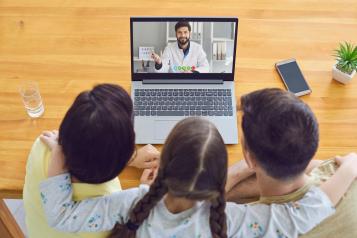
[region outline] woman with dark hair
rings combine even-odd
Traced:
[[[135,152],[135,136],[133,126],[133,107],[131,99],[127,92],[118,85],[108,84],[101,84],[96,86],[91,90],[80,93],[70,107],[60,125],[58,142],[62,147],[65,163],[74,184],[76,199],[82,199],[94,196],[109,194],[120,190],[120,183],[117,177],[127,164],[133,166],[141,168],[150,168],[158,166],[159,153],[153,146],[148,145]],[[37,139],[34,144],[28,159],[23,197],[26,214],[26,220],[29,237],[49,237],[53,238],[60,237],[88,237],[89,234],[64,234],[56,231],[48,226],[41,208],[38,186],[41,181],[47,178],[47,171],[51,153],[41,141]],[[57,131],[47,131],[40,138],[45,141],[55,140],[58,136]],[[90,237],[105,237],[106,234],[90,234]]]
[[[139,150],[138,156],[134,153],[135,147],[135,135],[133,125],[133,105],[130,97],[126,91],[118,85],[106,84],[96,85],[91,91],[82,92],[76,99],[66,114],[60,126],[59,133],[58,142],[61,146],[66,159],[66,166],[72,176],[83,182],[90,183],[101,183],[112,179],[118,176],[133,155],[133,160],[129,164],[134,164],[141,168],[150,168],[158,163],[144,163],[157,158],[159,154],[157,150],[151,146]],[[135,164],[134,159],[141,160]]]

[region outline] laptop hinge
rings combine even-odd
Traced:
[[[224,81],[222,80],[215,80],[209,79],[205,80],[200,79],[184,80],[179,79],[175,80],[163,79],[146,79],[148,80],[143,79],[142,82],[144,84],[223,84]]]

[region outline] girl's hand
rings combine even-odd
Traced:
[[[58,143],[58,132],[57,130],[54,130],[50,131],[45,131],[40,135],[40,139],[51,151]]]
[[[44,144],[48,146],[52,153],[51,155],[51,159],[49,163],[48,172],[48,177],[51,177],[65,173],[67,170],[65,166],[65,159],[62,150],[61,146],[58,143],[58,133],[57,129],[52,131],[44,131],[40,137],[40,139]]]
[[[152,169],[144,169],[143,173],[140,179],[140,183],[143,184],[151,185],[153,183],[157,176],[158,170],[158,168],[154,168]]]
[[[67,172],[67,170],[65,166],[65,159],[62,150],[61,146],[58,143],[58,133],[57,129],[52,131],[44,131],[40,137],[41,141],[48,146],[52,153],[51,154],[51,158],[49,163],[48,172],[48,177],[52,177]]]
[[[132,158],[127,165],[132,166],[138,168],[148,169],[155,168],[159,166],[160,152],[153,146],[149,144],[137,150],[133,157]]]

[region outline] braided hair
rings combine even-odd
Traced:
[[[107,238],[125,237],[130,238],[134,238],[136,233],[137,229],[140,225],[149,215],[151,210],[162,198],[167,192],[167,186],[162,183],[162,173],[157,176],[154,182],[151,186],[147,194],[135,205],[130,214],[129,220],[125,225],[117,223],[112,232]]]
[[[226,232],[227,228],[226,221],[225,209],[226,203],[224,195],[224,189],[221,194],[213,200],[210,209],[210,219],[209,217],[210,226],[213,238],[226,238],[227,236]]]
[[[149,215],[151,211],[162,198],[168,193],[174,196],[198,201],[203,200],[211,202],[209,224],[211,229],[212,237],[217,238],[227,238],[226,229],[227,231],[225,209],[226,204],[224,195],[225,191],[224,189],[227,176],[227,152],[223,140],[215,126],[210,122],[204,119],[191,117],[180,121],[171,132],[166,141],[161,156],[161,162],[157,177],[151,186],[148,192],[134,207],[130,212],[129,219],[126,224],[116,224],[108,238],[116,238],[120,237],[135,238],[136,231]]]

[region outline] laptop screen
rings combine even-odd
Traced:
[[[221,78],[225,80],[233,80],[235,60],[235,55],[238,18],[156,18],[131,18],[131,40],[132,74],[134,80],[151,79],[178,79],[182,78],[199,79],[214,79]]]

